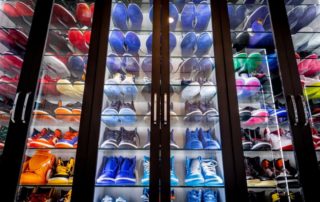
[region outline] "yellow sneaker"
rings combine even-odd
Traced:
[[[62,190],[61,194],[61,198],[57,201],[60,202],[71,202],[72,189],[71,191],[71,189],[68,191],[67,192]]]
[[[55,172],[52,177],[53,178],[48,179],[48,184],[68,184],[68,180],[69,176],[68,168],[69,167],[65,166],[65,161],[64,163],[60,157],[57,162],[57,163],[56,167]]]

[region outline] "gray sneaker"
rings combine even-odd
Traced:
[[[124,129],[126,128],[121,127],[121,140],[119,144],[119,148],[126,149],[136,149],[140,143],[140,138],[138,133],[137,132],[137,128],[131,131],[129,130]],[[137,142],[138,139],[138,144]]]
[[[185,121],[190,122],[201,122],[202,120],[202,112],[199,107],[199,103],[198,102],[194,103],[189,103],[187,100],[185,103],[185,112],[186,116],[184,118]]]
[[[106,127],[103,138],[103,141],[101,145],[101,148],[117,148],[119,145],[120,140],[121,136],[121,132],[117,130],[112,130]]]

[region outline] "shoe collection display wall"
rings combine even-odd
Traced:
[[[319,44],[317,38],[319,10],[319,2],[314,0],[223,0],[219,1],[199,0],[112,0],[88,0],[0,1],[0,76],[2,80],[0,94],[0,173],[4,173],[0,185],[0,193],[4,201],[84,201],[105,202],[146,201],[229,202],[237,201],[260,202],[310,202],[318,201],[314,181],[320,180],[319,159],[320,140],[318,118],[318,66]]]

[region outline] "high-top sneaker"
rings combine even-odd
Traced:
[[[203,149],[203,146],[199,138],[199,130],[197,127],[195,131],[190,131],[188,127],[186,131],[186,136],[185,149]]]
[[[118,173],[115,180],[115,183],[119,185],[132,185],[136,183],[135,166],[136,168],[136,157],[131,158],[127,158],[119,157],[119,162],[120,160],[121,164],[119,168]]]
[[[150,158],[146,156],[144,156],[143,163],[143,176],[141,180],[141,184],[144,185],[149,185],[150,175]]]
[[[211,158],[201,159],[201,166],[202,172],[205,182],[205,186],[216,186],[223,185],[223,181],[221,177],[217,175],[216,166],[217,168],[218,164],[214,159]]]
[[[285,160],[280,158],[280,159],[275,160],[274,165],[275,163],[275,167],[278,172],[276,176],[277,184],[278,187],[283,188],[288,187],[286,186],[293,188],[297,188],[300,186],[299,182],[297,178],[297,171],[290,165],[289,160]],[[288,169],[287,167],[288,165]]]
[[[103,148],[118,148],[121,138],[121,131],[117,130],[113,130],[106,127],[104,132],[103,141],[100,147]]]
[[[122,127],[120,130],[121,130],[121,140],[119,144],[119,148],[138,148],[138,147],[140,143],[140,138],[138,133],[137,132],[137,128],[133,130],[129,131]]]
[[[204,181],[205,182],[204,178],[202,174],[201,167],[201,157],[193,158],[188,158],[187,156],[186,161],[186,170],[185,185],[190,186],[198,186],[203,185]]]
[[[200,127],[199,133],[199,137],[201,141],[204,148],[205,149],[220,149],[220,145],[219,144],[217,141],[218,140],[213,139],[213,137],[211,133],[211,129],[207,130],[205,130],[201,128]]]
[[[179,184],[179,180],[177,176],[175,170],[174,161],[174,157],[173,155],[170,159],[170,182],[171,186],[177,186]]]

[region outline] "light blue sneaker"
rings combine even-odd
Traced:
[[[185,31],[193,31],[195,19],[196,17],[196,7],[194,3],[192,2],[188,2],[190,3],[185,4],[183,10],[182,8],[181,17],[181,22],[182,30]]]
[[[187,128],[186,133],[186,138],[185,149],[203,149],[203,146],[200,140],[199,139],[199,130],[197,127],[195,131],[190,131],[189,128]]]
[[[188,191],[187,194],[187,202],[201,202],[202,191],[200,190],[190,190],[192,191]]]
[[[135,99],[137,95],[138,91],[138,89],[135,84],[133,80],[133,77],[128,76],[120,83],[122,84],[118,87],[120,88],[123,95],[123,99],[126,100],[130,101]]]
[[[107,195],[105,195],[103,199],[102,198],[101,202],[113,202],[113,198],[111,196]]]
[[[219,144],[216,140],[214,140],[211,133],[211,129],[207,130],[205,130],[201,128],[199,132],[200,139],[205,150],[206,149],[219,149],[221,148]]]
[[[200,156],[196,158],[186,158],[186,172],[185,185],[190,186],[201,186],[203,185],[205,181],[201,171],[201,158]]]
[[[141,184],[145,186],[148,186],[149,185],[150,175],[150,158],[146,156],[144,156],[143,165],[143,176],[141,180]]]
[[[120,84],[121,82],[122,81],[117,78],[112,78],[114,79],[108,79],[105,83],[104,88],[104,92],[106,96],[107,96],[109,100],[114,101],[120,100],[122,97],[122,90]]]
[[[197,41],[195,55],[198,57],[200,57],[208,53],[213,44],[213,40],[211,36],[208,32],[204,32],[199,35],[201,36],[198,36]]]
[[[103,110],[101,118],[102,122],[108,126],[109,126],[113,127],[118,125],[119,123],[119,119],[118,117],[119,113],[118,113],[120,105],[120,102],[112,102],[111,104],[107,103],[107,108]]]
[[[223,185],[223,181],[221,177],[217,175],[216,171],[217,163],[213,158],[207,158],[201,160],[201,167],[204,179],[205,186],[221,186]]]
[[[119,118],[120,122],[124,125],[129,125],[133,124],[137,121],[136,112],[134,107],[133,100],[130,105],[130,103],[122,103],[121,107],[119,111]]]
[[[118,197],[115,202],[126,202],[126,200],[124,198],[120,197]]]
[[[217,191],[209,190],[211,189],[207,189],[203,191],[202,197],[202,201],[205,202],[218,202],[218,195]]]
[[[196,23],[194,29],[197,32],[205,31],[207,29],[209,22],[211,18],[211,10],[210,5],[206,2],[208,1],[202,1],[197,5],[196,9],[195,13],[196,13],[195,17],[195,21]]]
[[[149,189],[148,188],[144,188],[143,190],[143,194],[141,196],[142,202],[149,202]]]
[[[181,93],[181,97],[183,101],[191,101],[197,97],[199,95],[201,87],[200,86],[199,82],[194,81],[194,82],[187,81],[183,81],[181,82],[182,88],[183,88]]]
[[[178,186],[179,184],[179,180],[176,174],[174,164],[174,157],[173,155],[170,159],[170,182],[171,186]]]
[[[128,6],[127,14],[130,22],[131,22],[131,25],[130,30],[141,30],[142,23],[143,21],[143,16],[142,12],[140,8],[137,4],[133,3],[130,3]]]

